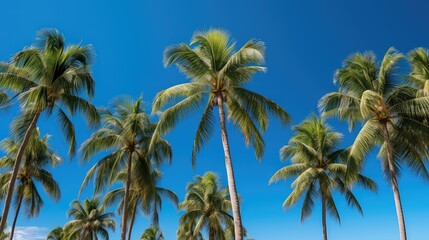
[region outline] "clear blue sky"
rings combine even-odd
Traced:
[[[372,0],[350,1],[339,0],[261,1],[250,0],[230,1],[221,0],[217,1],[87,1],[83,0],[67,1],[42,0],[38,1],[15,0],[2,2],[2,29],[0,36],[0,60],[8,60],[11,55],[34,42],[36,31],[46,27],[59,29],[65,36],[68,43],[93,44],[97,58],[92,70],[97,83],[94,101],[96,105],[107,105],[109,100],[119,95],[131,95],[137,97],[143,93],[148,109],[156,92],[186,80],[175,67],[165,69],[162,64],[162,52],[168,45],[190,40],[194,31],[217,27],[228,30],[240,45],[252,37],[265,41],[267,47],[266,62],[268,73],[257,75],[248,87],[275,100],[293,116],[293,124],[297,124],[313,111],[317,111],[317,102],[323,94],[336,90],[331,78],[345,57],[356,51],[373,50],[380,57],[391,45],[405,53],[416,47],[429,47],[427,1]],[[286,164],[279,161],[278,149],[289,140],[291,126],[281,126],[278,121],[273,120],[265,137],[267,147],[265,156],[261,162],[256,161],[253,150],[246,148],[239,133],[230,127],[232,154],[236,173],[238,190],[242,197],[242,210],[243,220],[249,236],[257,240],[272,240],[321,239],[321,217],[319,204],[310,219],[301,224],[299,220],[300,204],[286,211],[281,206],[284,199],[290,192],[290,181],[268,186],[268,180],[274,172]],[[333,221],[328,220],[328,229],[331,240],[387,240],[398,239],[396,216],[392,193],[381,173],[379,161],[372,154],[365,165],[365,174],[375,179],[380,188],[377,194],[356,189],[357,196],[363,206],[365,216],[361,217],[357,212],[349,209],[343,199],[336,198],[342,220],[342,226]],[[69,203],[77,197],[79,187],[87,170],[97,159],[93,159],[90,164],[79,165],[77,159],[68,162],[66,145],[56,126],[50,120],[42,119],[39,125],[42,131],[53,135],[51,143],[60,155],[66,159],[63,165],[54,169],[54,175],[60,183],[62,191],[62,200],[55,204],[47,198],[39,218],[28,220],[21,216],[18,223],[21,235],[18,239],[38,239],[35,232],[43,233],[66,222],[66,213]],[[199,156],[196,170],[192,170],[190,158],[197,113],[191,118],[182,122],[167,137],[173,146],[174,154],[173,165],[163,167],[164,177],[163,186],[174,190],[183,201],[186,183],[196,175],[211,170],[219,174],[226,186],[223,153],[218,133],[210,142]],[[427,225],[429,184],[405,171],[400,180],[409,239],[425,240],[429,234]],[[160,224],[168,240],[174,239],[180,214],[166,201],[163,207]],[[2,113],[0,120],[0,138],[6,137],[9,123],[15,111],[9,110],[7,117]],[[76,118],[79,144],[92,133],[80,118]],[[139,216],[134,231],[133,240],[137,238],[149,224],[146,218]],[[351,143],[355,133],[348,133],[346,125],[331,121],[334,127],[345,134],[345,146]],[[119,239],[119,217],[118,228],[110,239]],[[80,199],[93,195],[89,188]],[[32,237],[24,237],[24,231]]]

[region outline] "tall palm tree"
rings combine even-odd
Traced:
[[[143,233],[140,239],[141,240],[163,240],[165,239],[163,235],[163,234],[158,227],[149,227],[151,228],[147,228]]]
[[[125,168],[126,172],[125,176],[121,234],[121,240],[126,240],[129,203],[130,189],[132,182],[132,176],[133,162],[143,158],[148,157],[156,163],[159,164],[165,159],[171,160],[171,148],[168,142],[162,139],[158,139],[152,152],[147,151],[156,124],[152,124],[149,120],[148,115],[144,112],[142,98],[135,100],[128,97],[123,97],[115,100],[112,105],[113,112],[106,109],[102,115],[103,127],[95,132],[91,137],[82,144],[81,151],[83,154],[83,160],[88,160],[96,153],[107,150],[112,150],[114,151],[100,160],[89,170],[82,184],[81,191],[93,178],[95,181],[95,193],[98,193],[114,182],[118,173]]]
[[[227,188],[221,188],[217,175],[211,172],[207,172],[204,176],[196,176],[195,181],[188,184],[185,200],[179,204],[179,208],[186,212],[180,217],[180,224],[183,229],[178,232],[179,237],[188,235],[192,239],[199,239],[198,236],[204,230],[207,232],[210,240],[224,240],[229,239],[226,234],[228,230],[234,227],[233,218],[230,214],[231,208],[231,203]]]
[[[46,240],[66,240],[67,238],[67,234],[65,230],[61,227],[56,227],[48,234]]]
[[[334,132],[332,128],[314,114],[310,119],[305,120],[299,125],[294,127],[294,135],[289,141],[288,145],[281,148],[280,154],[283,160],[291,159],[292,164],[282,168],[275,173],[270,180],[270,184],[281,179],[296,177],[292,185],[293,190],[283,204],[283,207],[288,207],[296,203],[305,192],[305,195],[301,212],[301,222],[311,215],[316,198],[320,197],[322,205],[322,219],[323,239],[328,240],[326,220],[326,215],[327,211],[333,217],[340,222],[340,217],[331,192],[338,191],[346,198],[348,205],[355,208],[362,214],[361,206],[345,181],[348,170],[348,151],[343,149],[338,149],[342,136],[340,133]],[[357,183],[371,190],[376,190],[376,184],[370,179],[357,173]]]
[[[100,203],[98,199],[94,198],[92,199],[86,199],[82,205],[79,201],[75,200],[71,203],[71,206],[68,212],[68,217],[73,219],[64,226],[64,231],[68,232],[68,239],[93,240],[97,240],[99,236],[103,239],[108,240],[109,238],[108,230],[115,230],[116,223],[114,219],[114,215],[111,211],[106,213],[102,207],[100,207]]]
[[[196,155],[212,135],[214,124],[213,108],[217,106],[219,111],[219,117],[222,141],[225,157],[225,162],[232,205],[235,227],[235,240],[241,240],[243,234],[241,217],[228,138],[225,119],[225,106],[229,118],[243,133],[246,144],[252,144],[258,159],[262,157],[264,150],[264,142],[261,135],[267,128],[269,118],[267,113],[272,113],[280,118],[283,124],[289,122],[289,116],[281,107],[271,100],[263,96],[243,88],[244,84],[250,81],[255,72],[262,72],[266,69],[260,65],[264,60],[264,42],[251,40],[246,43],[238,50],[234,48],[236,43],[232,41],[227,33],[221,30],[214,29],[206,32],[199,32],[195,33],[189,45],[183,43],[167,48],[164,53],[164,64],[168,66],[175,64],[191,81],[187,83],[176,85],[160,92],[156,95],[153,105],[153,112],[157,112],[167,103],[178,98],[185,98],[163,112],[154,135],[155,139],[171,130],[181,118],[185,117],[191,112],[198,109],[206,102],[200,122],[197,129],[192,152],[192,163],[195,164]]]
[[[405,223],[398,182],[399,166],[403,165],[408,166],[417,173],[425,177],[429,177],[423,161],[428,155],[426,150],[429,142],[429,127],[424,120],[429,118],[429,97],[418,95],[419,89],[395,77],[395,68],[398,62],[403,56],[390,47],[381,62],[377,62],[375,54],[371,52],[359,53],[354,54],[345,61],[342,69],[337,70],[335,81],[339,86],[338,92],[329,93],[321,99],[320,106],[325,116],[337,116],[341,119],[347,120],[351,129],[359,120],[364,123],[352,146],[350,154],[362,162],[370,150],[376,145],[381,146],[379,156],[382,160],[382,167],[387,178],[390,182],[393,192],[401,240],[407,240]]]
[[[4,226],[8,215],[18,171],[25,148],[41,114],[49,116],[56,113],[58,123],[69,145],[69,153],[74,154],[76,143],[74,127],[67,113],[73,115],[77,112],[84,113],[89,124],[96,123],[99,118],[95,107],[90,104],[84,97],[93,97],[95,82],[91,76],[90,66],[92,58],[92,51],[90,46],[70,45],[66,47],[63,35],[53,29],[43,29],[39,35],[40,43],[38,47],[28,47],[14,55],[9,63],[0,63],[0,87],[18,93],[17,97],[21,105],[22,113],[13,123],[14,134],[23,138],[17,153],[13,171],[7,193],[0,229]]]
[[[37,128],[32,134],[23,155],[23,162],[18,172],[18,183],[16,187],[14,200],[16,212],[12,223],[10,240],[14,238],[14,231],[21,207],[23,202],[27,217],[33,217],[38,215],[44,203],[37,188],[38,182],[43,187],[48,196],[55,200],[59,200],[61,194],[58,183],[55,180],[52,175],[45,167],[55,166],[62,161],[53,151],[50,147],[48,141],[50,136],[46,135],[40,138],[40,133]],[[0,145],[8,155],[0,159],[0,168],[9,169],[13,167],[17,152],[21,142],[10,139],[4,139]],[[7,189],[13,171],[6,171],[0,175],[0,186],[2,190]]]

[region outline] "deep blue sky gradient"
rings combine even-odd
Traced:
[[[149,112],[153,98],[158,91],[187,80],[175,67],[164,69],[162,62],[162,52],[168,45],[189,41],[194,31],[220,27],[230,32],[240,45],[252,38],[263,40],[267,47],[266,59],[267,73],[256,75],[248,88],[271,98],[284,107],[293,116],[293,124],[297,124],[312,112],[317,111],[317,102],[325,93],[337,90],[332,81],[333,74],[347,56],[357,51],[372,50],[381,57],[391,45],[405,53],[416,47],[429,47],[429,38],[427,10],[429,3],[423,0],[403,1],[396,0],[388,1],[369,0],[353,1],[336,0],[266,1],[247,0],[233,1],[130,1],[58,1],[50,0],[32,1],[16,0],[1,3],[2,29],[0,35],[0,60],[7,60],[16,52],[34,43],[35,33],[42,28],[57,28],[64,34],[68,43],[93,44],[96,56],[93,72],[97,83],[94,104],[106,106],[112,98],[121,95],[144,96]],[[268,186],[268,180],[274,172],[286,164],[279,161],[278,151],[290,138],[291,126],[281,126],[277,120],[273,119],[265,136],[266,153],[261,163],[256,160],[252,149],[246,148],[238,131],[231,127],[229,131],[238,190],[242,198],[242,215],[249,237],[259,240],[272,240],[321,239],[321,217],[319,203],[310,219],[301,224],[299,220],[300,204],[285,211],[280,206],[291,190],[289,181]],[[379,192],[375,194],[356,188],[356,193],[366,214],[362,218],[357,212],[349,209],[343,199],[336,198],[342,221],[341,226],[332,220],[328,220],[328,229],[331,240],[387,240],[398,239],[396,216],[392,193],[381,172],[379,162],[373,153],[366,162],[364,173],[375,179],[379,186]],[[192,142],[199,113],[182,122],[167,137],[173,146],[174,156],[172,165],[163,167],[164,177],[162,185],[175,191],[183,201],[186,184],[196,175],[210,170],[218,173],[226,186],[226,176],[218,128],[214,137],[199,156],[196,169],[192,170],[190,158]],[[52,120],[42,118],[39,125],[42,131],[53,135],[51,144],[65,160],[63,164],[53,170],[54,176],[59,180],[62,191],[61,202],[55,203],[47,199],[39,217],[28,221],[22,216],[18,221],[18,226],[37,226],[51,229],[67,222],[66,213],[69,203],[77,197],[79,188],[87,170],[97,161],[97,157],[87,164],[78,164],[78,157],[71,161],[66,157],[67,149],[65,142]],[[425,240],[429,234],[427,227],[429,184],[404,170],[400,184],[409,238],[415,240]],[[165,200],[160,222],[167,239],[174,239],[180,213]],[[75,118],[79,144],[89,136],[91,132],[80,117]],[[0,118],[0,138],[7,137],[9,123],[14,113],[13,109]],[[330,120],[331,124],[345,135],[344,146],[352,143],[355,132],[349,133],[345,124]],[[139,215],[132,239],[137,239],[149,224],[148,219]],[[111,239],[119,239],[120,221],[118,216],[117,232],[111,235]],[[89,187],[80,198],[90,197],[92,193]]]

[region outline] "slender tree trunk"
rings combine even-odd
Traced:
[[[233,168],[231,157],[229,144],[225,121],[225,114],[223,106],[223,100],[220,95],[217,100],[218,108],[219,109],[220,123],[222,141],[225,157],[225,162],[227,174],[229,191],[232,205],[232,209],[234,221],[234,226],[235,240],[242,240],[243,236],[242,229],[242,223],[240,209],[240,205],[237,192],[236,187]]]
[[[322,192],[322,224],[323,236],[323,240],[327,240],[328,238],[327,231],[326,214],[326,198]]]
[[[129,192],[131,179],[132,161],[132,157],[133,153],[131,152],[130,151],[128,158],[127,174],[125,182],[124,204],[123,207],[122,220],[121,239],[122,240],[126,240],[127,227],[128,211],[127,213],[128,208],[129,196]]]
[[[12,240],[14,236],[14,232],[15,228],[19,213],[23,198],[23,193],[21,193],[21,195],[19,197],[18,203],[16,211],[14,218],[13,223],[11,227],[10,238],[10,240]]]
[[[394,161],[393,150],[389,133],[388,129],[386,124],[382,124],[383,134],[387,149],[386,154],[387,152],[387,160],[389,169],[390,179],[394,196],[394,198],[399,228],[400,240],[405,240],[407,239],[405,222],[400,194],[398,183],[394,166]]]
[[[132,218],[130,224],[128,235],[128,240],[131,240],[131,237],[134,223],[136,214],[137,204],[137,200],[133,208]]]
[[[17,156],[14,164],[13,171],[8,187],[6,199],[0,224],[0,229],[4,229],[7,221],[9,211],[13,193],[14,191],[14,187],[18,173],[21,163],[22,157],[31,135],[36,126],[38,120],[40,116],[40,111],[36,112],[24,136],[24,138],[18,150]]]

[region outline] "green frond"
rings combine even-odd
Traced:
[[[374,141],[375,143],[380,140],[381,134],[381,130],[378,124],[375,120],[368,120],[364,125],[356,137],[350,151],[350,155],[354,157],[357,160],[361,162],[363,161],[366,155],[370,152],[374,145]]]
[[[165,67],[169,66],[173,64],[177,64],[178,68],[184,73],[191,78],[199,78],[209,73],[210,69],[210,62],[206,59],[204,57],[200,52],[199,54],[199,49],[191,49],[186,43],[181,43],[181,44],[167,48],[164,52],[163,59]]]
[[[291,121],[289,114],[280,106],[273,101],[268,98],[254,92],[245,89],[240,87],[231,87],[228,92],[236,99],[237,99],[246,110],[251,113],[253,118],[257,120],[262,131],[266,131],[268,124],[268,116],[265,112],[269,112],[278,117],[283,124],[287,124]]]
[[[230,119],[234,125],[239,128],[243,135],[246,145],[252,144],[253,148],[254,148],[257,159],[261,159],[263,155],[265,148],[265,144],[260,132],[259,131],[252,118],[243,106],[231,97],[227,103],[226,107],[228,114],[228,119]]]
[[[303,204],[301,210],[301,223],[307,218],[310,216],[314,207],[314,201],[318,195],[313,182],[309,184],[308,189],[304,198]]]
[[[192,83],[187,83],[176,85],[162,91],[158,92],[154,99],[152,111],[152,113],[156,113],[157,112],[166,104],[170,101],[172,101],[177,98],[180,97],[188,97],[196,93],[205,91],[204,90],[204,86],[200,83],[196,82],[190,82]]]
[[[333,199],[331,194],[328,192],[326,195],[326,206],[329,213],[331,217],[338,221],[340,224],[341,222],[341,221],[339,213],[335,203]]]
[[[69,144],[69,152],[68,152],[70,156],[73,156],[76,150],[76,138],[74,126],[73,124],[67,115],[63,110],[59,109],[58,108],[57,120],[59,123],[60,128],[65,138]]]
[[[291,177],[302,174],[304,171],[308,169],[308,166],[305,164],[301,163],[297,163],[297,164],[290,165],[282,168],[279,170],[270,178],[269,183],[270,184],[277,182],[282,179],[284,180]]]
[[[181,117],[186,117],[192,112],[199,108],[202,98],[202,93],[197,93],[188,97],[166,110],[161,116],[159,120],[156,128],[153,134],[150,149],[153,149],[153,142],[160,138],[161,136],[165,134],[175,126]]]
[[[194,139],[194,143],[192,151],[192,165],[195,166],[197,153],[201,150],[204,144],[208,142],[213,133],[214,124],[214,120],[213,111],[211,106],[208,102],[205,109],[202,117],[197,128],[196,135]]]

